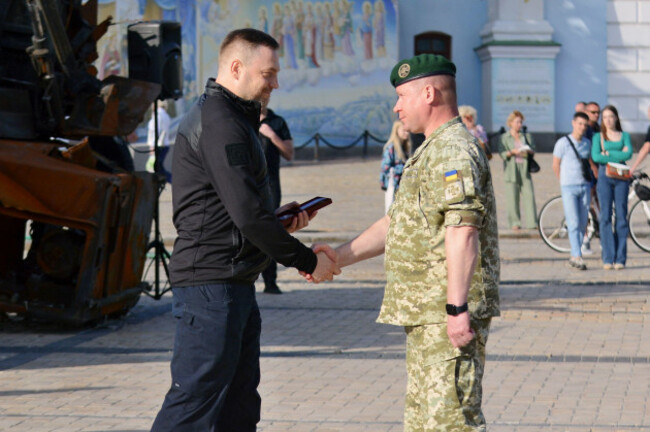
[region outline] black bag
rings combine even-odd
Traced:
[[[540,167],[538,163],[534,160],[533,155],[534,154],[528,153],[527,159],[528,163],[528,171],[531,173],[535,173],[539,172],[541,168]],[[527,146],[530,146],[527,140],[526,136],[526,132],[524,130],[523,137],[525,142]]]
[[[589,162],[589,158],[581,158],[568,134],[566,137],[572,148],[576,156],[581,163],[582,173],[584,179],[589,183],[592,183],[596,180],[592,171],[591,166]]]
[[[528,156],[528,169],[530,173],[535,173],[539,172],[541,168],[540,167],[538,163],[534,160],[533,155],[529,153]]]

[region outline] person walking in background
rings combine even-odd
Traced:
[[[562,199],[566,223],[569,233],[569,240],[571,247],[571,256],[569,260],[569,265],[580,270],[588,269],[582,258],[582,253],[581,249],[588,221],[589,208],[591,196],[591,177],[587,179],[583,174],[583,164],[582,159],[589,159],[591,152],[591,142],[584,136],[590,119],[584,112],[576,112],[573,117],[572,124],[572,133],[557,140],[553,152],[553,170],[556,176],[560,180]]]
[[[394,121],[389,139],[384,146],[381,167],[380,179],[381,187],[385,192],[385,213],[387,213],[393,201],[399,185],[404,165],[411,153],[411,144],[409,135],[401,121]]]
[[[634,173],[643,162],[646,157],[650,151],[650,126],[649,126],[645,137],[643,146],[641,148],[637,157],[631,167],[630,172]],[[650,107],[648,107],[647,116],[650,121]]]
[[[159,101],[157,110],[158,120],[158,160],[159,168],[165,176],[166,182],[172,183],[172,174],[164,166],[165,159],[170,149],[171,140],[170,129],[171,120],[169,115],[166,110],[167,108],[167,101]],[[155,120],[153,112],[151,118],[148,123],[147,143],[152,153],[154,152],[156,136],[155,133]],[[148,171],[155,172],[156,155],[152,154],[147,163]]]
[[[586,138],[593,139],[593,135],[598,132],[600,132],[600,128],[598,123],[599,119],[601,113],[599,103],[592,101],[586,104],[585,112],[589,117],[589,124],[587,130],[585,134]]]
[[[599,166],[598,174],[597,191],[600,207],[600,236],[602,251],[603,268],[608,270],[613,268],[617,270],[624,269],[626,263],[628,227],[627,217],[629,180],[607,177],[606,168],[608,162],[622,163],[632,158],[633,150],[630,135],[622,130],[617,109],[613,105],[608,105],[603,108],[600,132],[595,133],[592,140],[592,158]],[[612,223],[613,207],[615,214],[615,227]]]
[[[294,150],[292,137],[286,121],[280,116],[275,114],[272,110],[268,108],[268,101],[264,100],[262,104],[260,119],[260,139],[265,156],[269,178],[269,182],[273,203],[273,208],[279,208],[281,201],[280,166],[280,156],[289,161],[293,160]],[[277,262],[273,258],[267,267],[262,273],[265,287],[263,293],[272,294],[283,294],[277,285]]]
[[[534,154],[535,147],[532,137],[529,133],[521,133],[524,117],[520,111],[514,110],[507,118],[508,131],[501,135],[498,150],[504,165],[505,194],[507,206],[508,222],[511,229],[516,230],[521,229],[520,207],[520,198],[521,196],[525,217],[524,227],[528,229],[535,229],[537,225],[537,216],[533,185],[528,166],[528,154]]]
[[[490,150],[487,134],[483,126],[477,123],[477,112],[474,107],[467,105],[463,105],[458,107],[459,114],[463,122],[469,131],[478,141],[489,160],[492,160],[492,154]]]

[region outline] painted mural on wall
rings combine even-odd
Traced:
[[[116,23],[99,43],[98,78],[114,74],[128,75],[126,33],[128,24],[140,20],[170,20],[182,22],[183,64],[185,81],[183,100],[174,103],[176,113],[182,114],[201,93],[208,78],[216,75],[219,45],[227,33],[235,28],[253,27],[271,34],[280,44],[280,89],[274,92],[270,106],[288,119],[296,144],[317,132],[328,138],[344,140],[360,135],[364,130],[385,138],[390,130],[395,95],[388,78],[392,67],[397,60],[397,0],[342,0],[320,1],[294,0],[99,0],[99,21],[111,15]]]

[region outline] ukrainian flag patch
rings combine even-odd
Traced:
[[[445,182],[450,182],[458,180],[458,174],[457,170],[453,170],[445,172],[444,177]]]

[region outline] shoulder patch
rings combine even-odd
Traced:
[[[230,144],[225,146],[228,162],[230,166],[238,166],[245,165],[249,163],[249,157],[248,146],[244,143],[238,143],[236,144]]]
[[[449,204],[453,204],[461,202],[465,199],[465,192],[463,182],[463,178],[462,174],[459,170],[453,169],[444,173],[444,182],[445,201]]]

